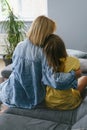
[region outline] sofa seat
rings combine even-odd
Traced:
[[[87,98],[86,96],[82,103],[79,107],[73,110],[61,111],[63,110],[55,110],[44,108],[37,108],[29,110],[29,109],[12,108],[8,108],[7,110],[0,114],[0,130],[82,130],[80,129],[85,130],[87,129]]]
[[[28,117],[16,115],[3,113],[3,114],[0,115],[0,130],[56,130],[60,129],[61,130],[65,130],[63,129],[58,128],[60,127],[58,124],[58,123],[50,121],[39,119]],[[67,127],[69,126],[64,125],[63,128]]]

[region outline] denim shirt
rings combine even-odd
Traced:
[[[46,59],[41,48],[32,44],[29,40],[30,39],[25,39],[25,40],[19,43],[16,48],[13,55],[12,59],[13,61],[12,66],[13,70],[8,80],[7,80],[1,84],[0,85],[0,99],[3,103],[8,105],[8,106],[25,108],[29,108],[29,109],[33,108],[43,101],[45,96],[46,85],[49,85],[57,89],[67,89],[71,87],[72,87],[71,83],[75,82],[75,74],[73,71],[69,73],[53,73],[51,68],[49,68],[47,64]]]

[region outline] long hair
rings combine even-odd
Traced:
[[[33,22],[30,27],[28,32],[27,35],[30,41],[34,44],[39,46],[43,46],[43,44],[46,38],[47,37],[51,34],[54,33],[55,29],[56,31],[56,25],[54,21],[47,17],[42,15],[42,16],[37,17]]]
[[[44,45],[45,43],[43,50],[44,48],[44,52],[46,56],[48,63],[49,66],[52,67],[54,72],[59,72],[63,62],[62,62],[61,58],[66,58],[67,56],[67,54],[65,46],[63,41],[58,35],[52,34],[46,39]]]

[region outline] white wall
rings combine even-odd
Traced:
[[[65,43],[67,48],[78,49],[83,51],[87,51],[87,0],[48,0],[48,16],[56,21],[57,27],[57,34],[59,34],[63,39]]]

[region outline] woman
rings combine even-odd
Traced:
[[[46,105],[49,107],[56,109],[66,110],[73,109],[77,107],[81,104],[82,100],[82,99],[81,95],[84,89],[87,85],[87,76],[81,76],[80,64],[79,60],[75,57],[68,56],[66,50],[63,40],[58,36],[54,34],[51,34],[45,41],[45,45],[44,50],[48,63],[49,66],[52,67],[53,71],[57,73],[64,72],[66,73],[71,71],[72,70],[77,71],[75,70],[79,70],[80,74],[79,72],[79,76],[78,78],[80,79],[73,80],[75,81],[71,84],[71,88],[67,89],[66,90],[62,87],[61,91],[60,89],[53,89],[52,87],[48,86],[47,85],[46,92],[46,96],[45,101],[46,99]]]
[[[45,97],[45,85],[42,83],[52,85],[53,83],[53,87],[61,87],[65,85],[63,84],[67,84],[67,87],[71,87],[70,84],[71,83],[74,81],[75,77],[75,72],[73,71],[69,73],[66,74],[62,73],[56,73],[58,74],[53,73],[51,69],[47,66],[45,57],[41,48],[43,45],[46,38],[55,31],[56,27],[55,22],[47,17],[43,16],[40,16],[36,18],[31,25],[27,35],[28,36],[25,40],[20,42],[17,46],[14,52],[12,60],[13,60],[13,65],[12,63],[13,69],[13,70],[8,80],[7,80],[1,84],[0,85],[0,101],[5,104],[11,107],[15,107],[28,108],[30,109],[35,107],[43,101]],[[60,81],[61,79],[61,83]]]

